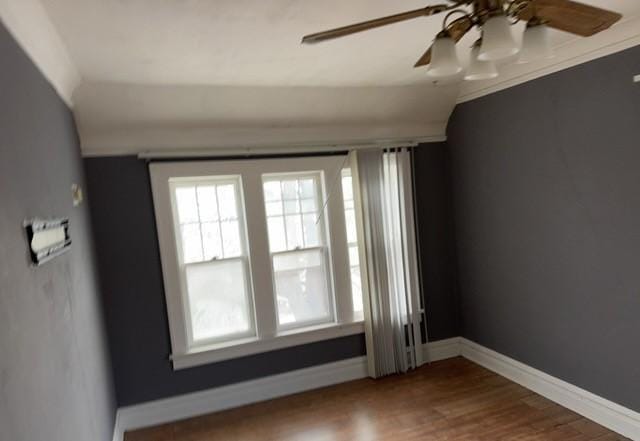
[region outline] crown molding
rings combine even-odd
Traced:
[[[462,103],[512,87],[586,62],[618,52],[640,44],[640,15],[624,20],[611,28],[595,36],[587,38],[577,38],[555,48],[555,58],[548,60],[543,60],[538,62],[520,65],[516,64],[505,65],[500,68],[500,76],[493,80],[474,82],[466,82],[462,86],[456,103]]]
[[[37,0],[0,0],[0,17],[3,23],[14,38],[68,106],[72,108],[72,94],[81,81],[81,77],[70,56],[67,49],[41,3]]]

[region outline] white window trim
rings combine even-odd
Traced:
[[[327,340],[352,335],[363,334],[365,330],[363,321],[344,324],[333,323],[289,331],[285,331],[268,340],[260,340],[254,337],[218,345],[204,346],[196,350],[180,355],[171,355],[174,370],[178,370],[260,353]]]
[[[344,155],[300,158],[156,163],[149,164],[163,274],[172,349],[171,357],[174,369],[180,369],[313,342],[362,333],[364,329],[364,323],[354,317],[352,305],[350,272],[342,196],[341,175],[345,160]],[[239,176],[245,207],[244,219],[246,225],[250,274],[249,281],[253,286],[255,314],[261,313],[260,320],[255,320],[256,335],[244,339],[189,348],[185,321],[184,306],[179,272],[177,243],[173,221],[169,178],[220,176]],[[325,209],[333,224],[342,226],[330,228],[327,247],[331,254],[330,270],[335,302],[334,322],[278,332],[272,268],[268,240],[262,178],[266,174],[319,171],[324,173],[325,196],[331,193]]]

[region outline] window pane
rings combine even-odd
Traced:
[[[183,254],[183,262],[188,263],[201,261],[203,258],[200,231],[200,227],[198,223],[193,224],[188,224],[180,226],[181,232]]]
[[[349,246],[349,260],[350,266],[358,266],[359,264],[359,259],[358,246],[356,245],[351,245],[353,246]]]
[[[356,222],[353,195],[352,179],[349,169],[344,169],[342,179],[343,199],[345,210],[345,219],[347,238],[349,245],[349,255],[352,301],[353,309],[355,313],[363,313],[362,285],[361,274],[359,263]]]
[[[239,223],[236,219],[236,221],[221,222],[221,228],[223,244],[223,253],[225,258],[236,257],[242,254],[239,229]]]
[[[251,330],[250,307],[247,299],[244,262],[239,261],[218,261],[186,266],[186,276],[189,305],[191,316],[191,328],[194,341],[217,338],[232,334],[247,333]]]
[[[352,300],[353,308],[354,312],[359,313],[363,312],[363,301],[361,283],[361,278],[360,267],[356,266],[351,268],[352,294]]]
[[[199,220],[198,215],[198,211],[196,199],[195,187],[178,187],[175,192],[179,222],[181,224],[185,223],[196,222]]]
[[[280,181],[269,181],[264,183],[265,201],[279,201],[282,199]]]
[[[273,257],[274,273],[276,288],[279,325],[327,321],[331,318],[330,305],[327,286],[323,250],[306,250],[277,255]]]
[[[267,216],[275,216],[282,215],[282,205],[281,201],[276,201],[278,202],[266,202],[266,212]]]
[[[268,219],[268,229],[270,249],[271,252],[276,252],[283,251],[287,249],[286,244],[286,240],[284,222],[284,217],[272,217]]]
[[[298,197],[297,186],[297,180],[284,180],[286,181],[282,181],[283,197],[283,199],[287,199],[292,200],[290,199],[295,199]]]
[[[353,199],[352,178],[351,176],[347,175],[342,177],[342,183],[343,199],[346,200],[351,200]]]
[[[315,199],[303,199],[299,202],[301,202],[301,211],[304,213],[316,212],[316,208]]]
[[[228,184],[230,185],[221,185],[217,186],[217,191],[218,203],[220,219],[223,220],[237,219],[235,193],[234,185]]]
[[[210,260],[214,258],[222,258],[223,256],[220,232],[220,224],[217,222],[213,222],[209,223],[204,223],[201,225],[202,231],[202,237],[204,252],[204,260]]]
[[[216,193],[215,186],[197,186],[197,197],[199,212],[199,217],[201,222],[214,221],[218,220]]]
[[[300,197],[303,198],[315,198],[315,191],[314,180],[312,179],[304,179],[300,180]]]
[[[291,250],[304,246],[303,241],[303,235],[301,217],[300,215],[290,215],[285,217],[285,223],[287,235],[287,248]]]
[[[316,225],[319,216],[317,199],[319,180],[313,175],[298,178],[290,177],[284,177],[280,180],[272,179],[264,183],[266,211],[268,217],[284,215],[284,232],[281,228],[280,221],[269,221],[269,235],[275,235],[270,246],[272,252],[320,246],[323,242],[321,225]],[[280,200],[268,200],[277,197],[277,187],[282,190]],[[282,244],[283,236],[285,241],[284,248]],[[281,204],[282,208],[277,205]]]
[[[298,201],[296,200],[291,201],[285,200],[284,203],[284,208],[285,214],[295,214],[300,212]]]
[[[304,243],[305,247],[314,247],[320,245],[319,236],[318,225],[316,224],[317,218],[317,214],[304,214],[303,217]]]
[[[347,239],[348,243],[353,243],[357,242],[357,234],[356,227],[355,212],[353,209],[345,210],[345,221],[346,225]]]

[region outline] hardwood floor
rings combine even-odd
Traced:
[[[605,441],[626,439],[530,391],[463,358],[456,358],[427,365],[407,375],[390,377],[378,380],[365,379],[308,392],[126,434],[125,441],[258,441],[282,440],[287,441],[462,440],[494,441],[499,440],[561,440],[566,441],[589,440]]]

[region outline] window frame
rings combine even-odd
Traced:
[[[248,253],[248,244],[247,229],[244,214],[244,201],[242,188],[242,178],[238,175],[226,175],[211,177],[174,177],[169,179],[169,192],[176,245],[176,258],[178,266],[177,274],[180,279],[180,301],[183,311],[190,311],[190,300],[187,292],[186,267],[206,264],[212,261],[219,262],[241,261],[245,275],[245,294],[248,308],[247,313],[249,320],[249,329],[243,332],[239,332],[217,337],[212,337],[196,341],[193,336],[193,326],[191,313],[183,313],[184,319],[184,330],[186,338],[186,346],[191,347],[218,344],[256,337],[256,320],[253,289],[253,284],[251,280],[251,265]],[[238,220],[241,251],[239,256],[216,258],[209,260],[204,260],[204,251],[202,261],[196,262],[184,262],[182,238],[178,232],[181,226],[177,209],[176,189],[182,187],[199,186],[205,184],[218,186],[231,184],[234,188],[236,211],[236,220]],[[218,219],[219,225],[222,229],[222,220]],[[199,218],[200,229],[202,224]]]
[[[322,243],[314,246],[298,247],[290,250],[270,251],[270,261],[274,277],[273,286],[274,300],[276,304],[276,323],[278,332],[285,332],[303,328],[325,325],[336,320],[336,293],[333,281],[332,260],[332,251],[330,242],[328,225],[329,221],[327,211],[322,209],[323,203],[327,196],[324,171],[306,171],[308,172],[267,173],[262,175],[263,186],[268,182],[288,180],[287,178],[299,179],[311,178],[315,181],[314,192],[318,204],[317,209],[320,219],[319,230]],[[277,291],[275,275],[274,257],[294,254],[298,252],[320,250],[325,272],[325,280],[328,299],[329,313],[327,317],[287,324],[280,324],[280,313],[277,303]],[[284,205],[285,200],[283,195],[282,199],[283,219],[286,217]],[[288,242],[288,236],[286,223],[284,219],[286,242]],[[265,213],[267,224],[269,216]]]
[[[190,161],[180,162],[151,162],[149,166],[162,268],[172,350],[171,357],[175,370],[277,349],[365,332],[361,317],[355,318],[352,303],[350,271],[341,184],[342,169],[346,166],[345,155],[290,158]],[[192,346],[187,338],[185,318],[189,315],[181,299],[186,292],[180,282],[179,272],[178,243],[174,226],[175,217],[169,180],[173,178],[191,178],[196,182],[226,176],[239,176],[239,215],[244,221],[246,238],[244,255],[247,260],[247,282],[251,287],[255,336]],[[275,283],[268,235],[266,209],[264,200],[263,179],[265,175],[308,174],[322,171],[320,209],[326,202],[324,233],[328,257],[327,264],[328,280],[333,309],[333,321],[288,329],[278,329]]]

